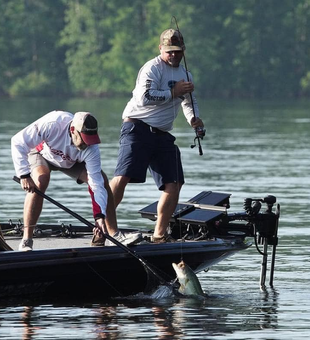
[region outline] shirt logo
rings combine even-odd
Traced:
[[[56,155],[61,157],[64,161],[65,160],[69,161],[74,162],[69,156],[70,155],[65,155],[61,150],[51,149],[51,152]]]
[[[168,80],[168,85],[171,90],[174,86],[175,86],[176,82],[175,80],[170,80],[169,82]]]

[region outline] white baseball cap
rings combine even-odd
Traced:
[[[71,125],[80,133],[83,140],[85,144],[90,145],[97,144],[101,143],[98,133],[98,124],[96,119],[91,113],[87,112],[76,112],[72,121]]]

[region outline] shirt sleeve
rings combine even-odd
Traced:
[[[193,117],[199,117],[199,110],[196,98],[194,95],[193,91],[191,94],[191,96],[189,93],[184,96],[184,99],[181,104],[183,111],[184,115],[186,118],[187,122],[191,125],[191,121]],[[193,82],[192,75],[189,73],[188,73],[190,82]]]
[[[106,210],[108,198],[108,194],[105,188],[104,183],[104,179],[102,175],[101,168],[100,152],[98,145],[94,145],[89,147],[89,151],[90,151],[85,159],[85,163],[88,177],[88,183],[92,200],[93,210],[95,219],[99,215],[97,214],[106,216]],[[98,209],[99,206],[100,212]]]
[[[38,119],[38,120],[28,126],[16,134],[11,138],[11,149],[12,157],[16,174],[19,177],[26,174],[30,173],[30,166],[28,160],[28,155],[31,150],[46,139],[48,139],[48,136],[52,127],[52,123],[45,124],[42,119]]]
[[[186,118],[187,122],[191,125],[191,119],[195,116],[195,117],[199,117],[199,110],[196,98],[195,97],[192,92],[192,101],[189,94],[185,95],[184,97],[185,97],[181,104],[182,106],[183,111],[184,115]],[[194,105],[194,109],[193,111],[193,107]]]

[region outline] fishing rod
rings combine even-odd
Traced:
[[[203,127],[199,127],[195,129],[196,138],[195,136],[194,140],[194,144],[191,145],[191,148],[194,148],[196,145],[196,140],[198,144],[199,154],[199,155],[203,155],[203,153],[200,141],[205,135],[205,130]],[[189,73],[187,66],[185,55],[185,51],[184,53],[185,48],[182,47],[183,51],[183,55],[184,65],[186,71],[187,81],[190,82]],[[176,17],[172,15],[172,19],[176,22],[175,23],[179,36],[181,42],[181,37],[183,40],[183,44],[184,42],[184,40],[179,28]],[[191,92],[189,93],[192,107],[194,117],[196,120],[197,116],[195,110],[192,93]]]

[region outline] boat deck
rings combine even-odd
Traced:
[[[34,244],[33,249],[37,250],[42,249],[68,248],[89,247],[91,242],[92,236],[90,235],[79,235],[78,237],[70,238],[60,237],[54,236],[42,237],[38,237],[34,238]],[[18,250],[19,243],[21,242],[21,237],[5,237],[6,243],[14,250]]]

